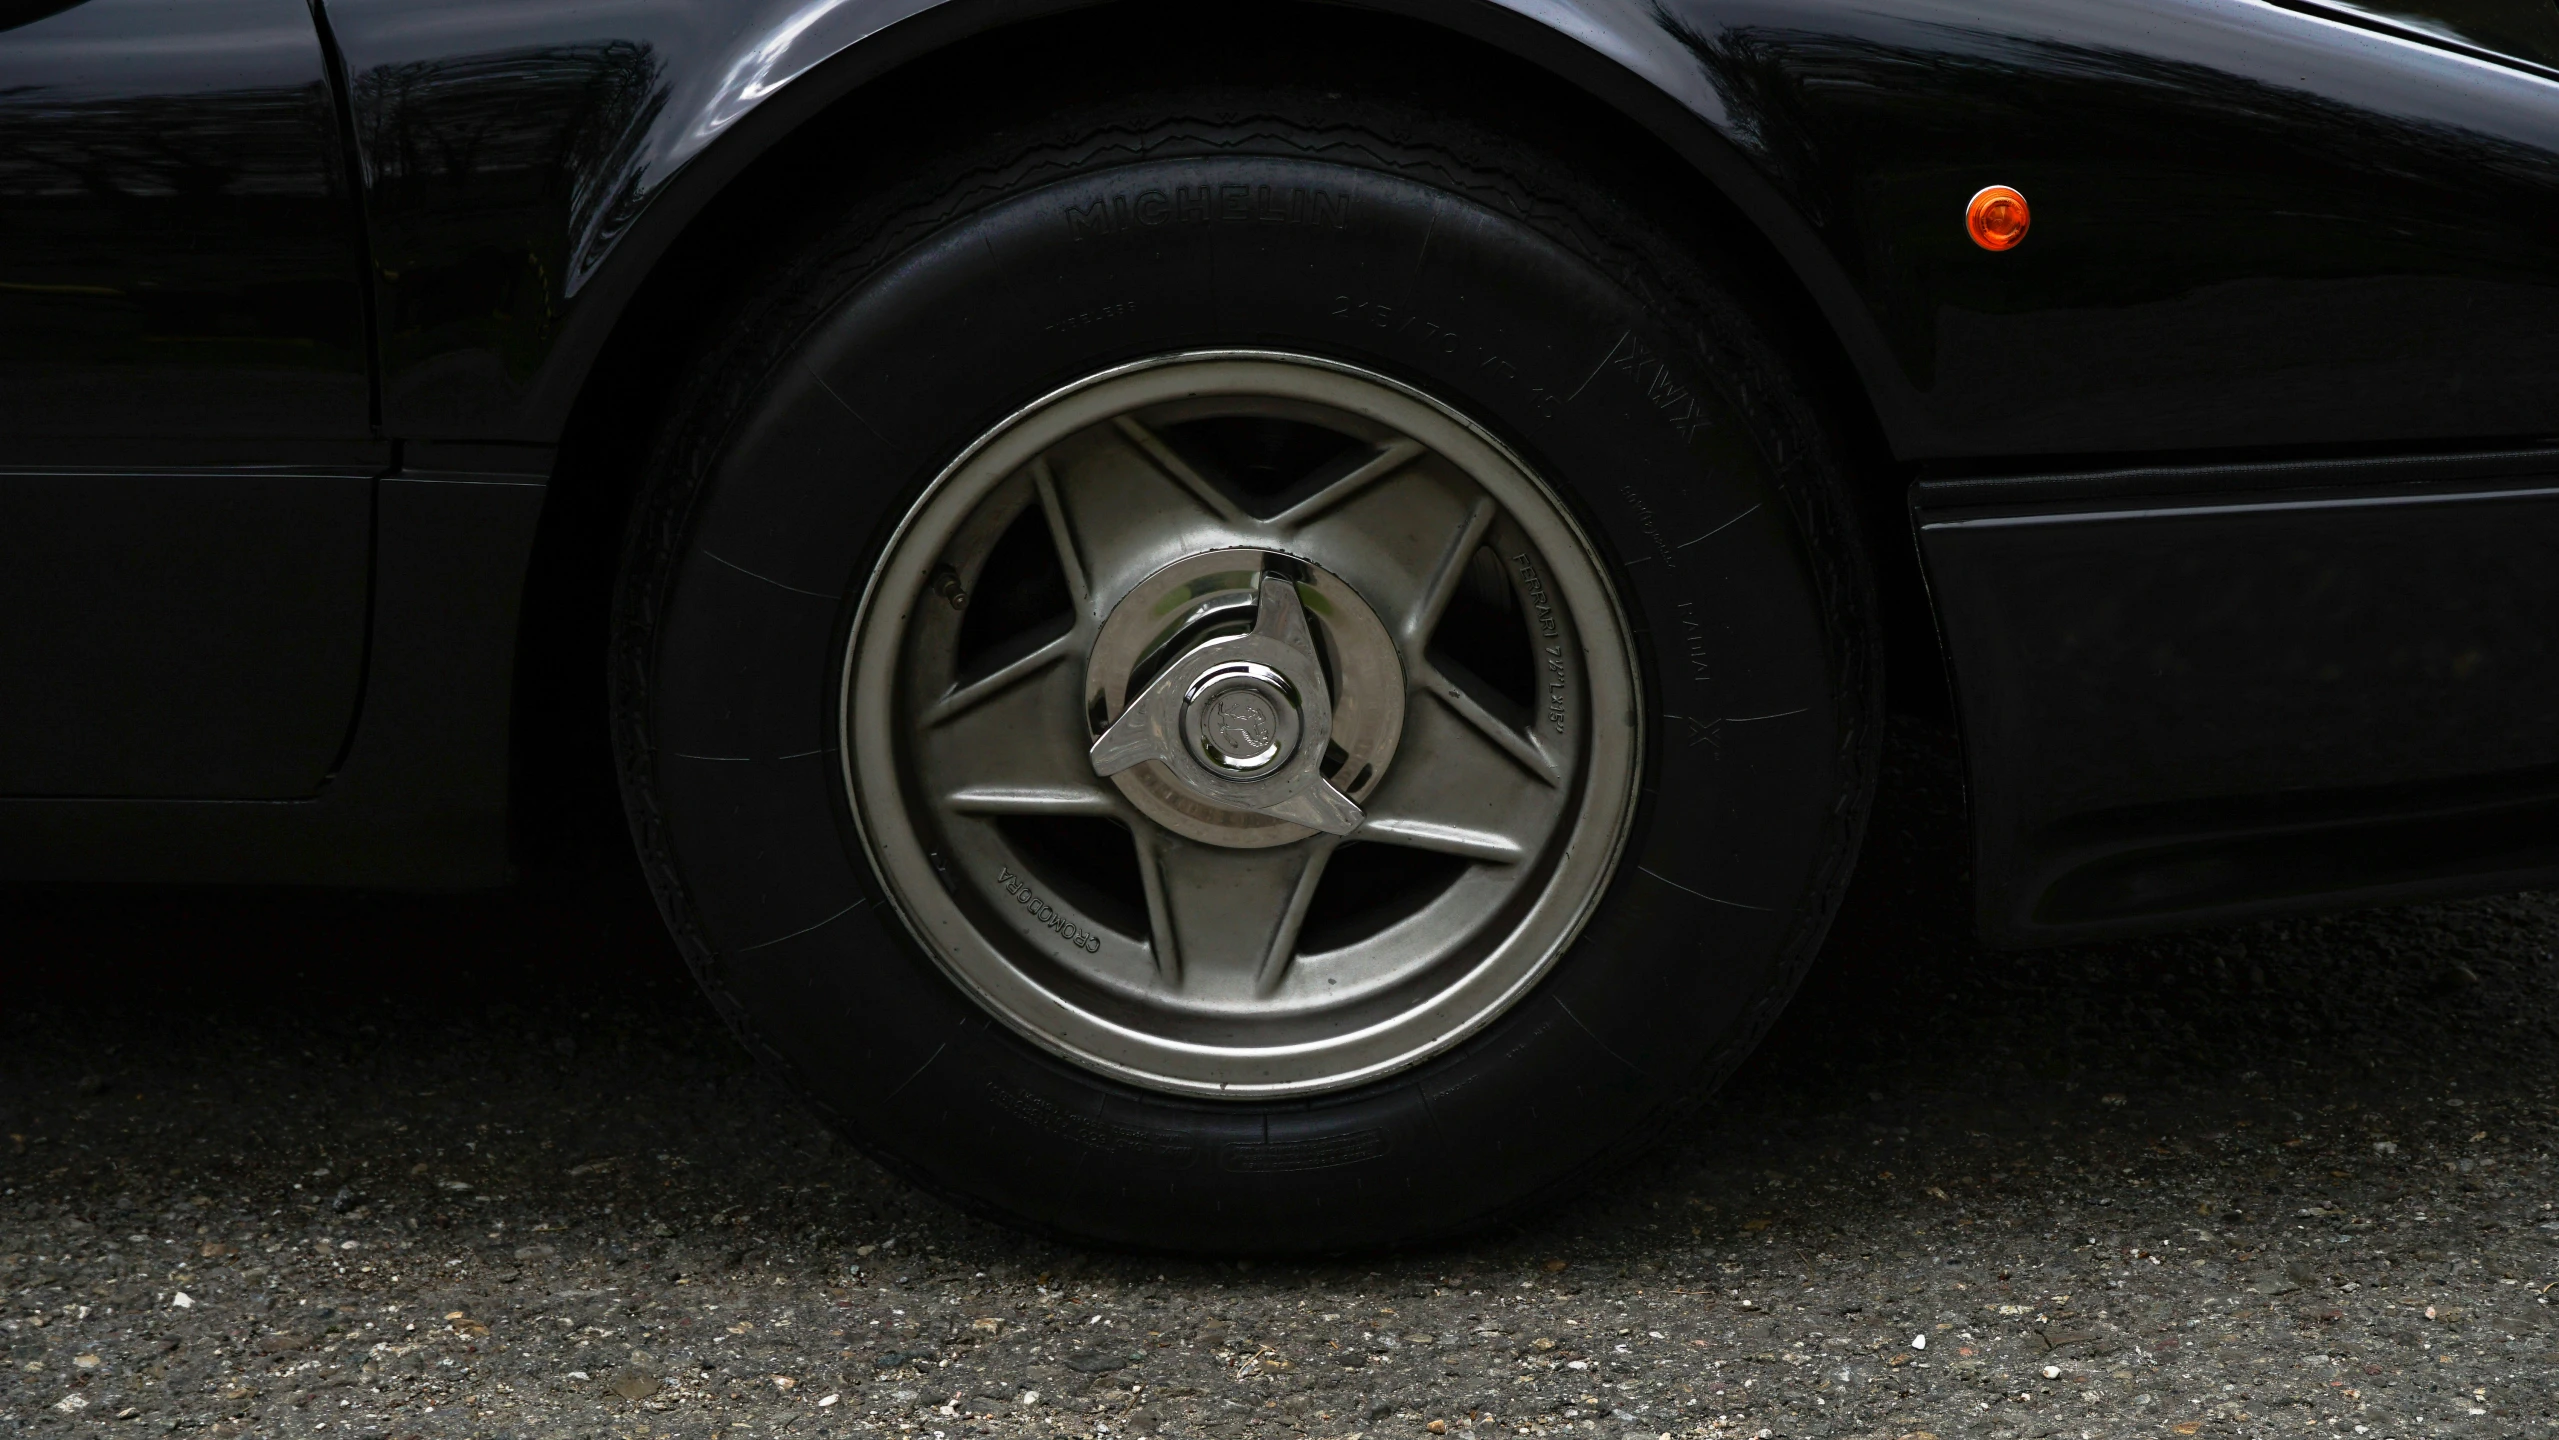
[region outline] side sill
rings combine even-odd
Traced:
[[[491,447],[488,454],[411,446],[401,468],[377,481],[378,542],[370,656],[359,717],[342,765],[314,798],[282,801],[62,798],[0,798],[0,874],[15,882],[124,881],[452,889],[504,885],[512,876],[509,848],[509,720],[521,595],[552,456],[548,447]],[[423,468],[461,462],[472,469]]]
[[[2559,450],[2519,451],[1924,482],[1910,491],[1912,516],[1954,676],[1973,801],[1977,922],[1992,943],[2030,946],[2266,915],[2514,888],[2559,881],[2559,565]]]

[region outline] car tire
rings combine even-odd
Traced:
[[[632,833],[665,918],[701,983],[747,1045],[863,1149],[935,1193],[1002,1221],[1085,1242],[1183,1252],[1315,1252],[1426,1241],[1549,1203],[1648,1141],[1733,1069],[1796,987],[1845,888],[1874,781],[1880,710],[1879,637],[1838,450],[1821,410],[1754,305],[1751,273],[1511,138],[1445,117],[1313,93],[1200,91],[1075,107],[952,150],[807,222],[807,241],[741,305],[670,405],[632,516],[615,606],[612,725]],[[1117,734],[1130,746],[1114,779],[1086,752]]]

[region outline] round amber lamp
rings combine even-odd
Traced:
[[[1992,185],[1982,189],[1971,198],[1966,208],[1966,229],[1972,240],[1986,250],[2003,251],[2013,248],[2025,238],[2030,222],[2030,212],[2025,197],[2016,189],[2003,185]]]

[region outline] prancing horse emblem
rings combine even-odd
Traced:
[[[1238,759],[1248,759],[1267,753],[1272,747],[1274,719],[1263,699],[1247,691],[1231,691],[1213,699],[1209,727],[1219,749],[1228,756]]]

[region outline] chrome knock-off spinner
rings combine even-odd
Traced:
[[[1156,821],[1192,839],[1246,849],[1288,843],[1318,832],[1346,837],[1363,818],[1357,799],[1381,781],[1400,734],[1406,681],[1392,638],[1364,600],[1341,579],[1308,561],[1274,552],[1230,549],[1201,552],[1166,565],[1136,585],[1103,620],[1087,670],[1088,715],[1099,732],[1089,752],[1093,768]]]

